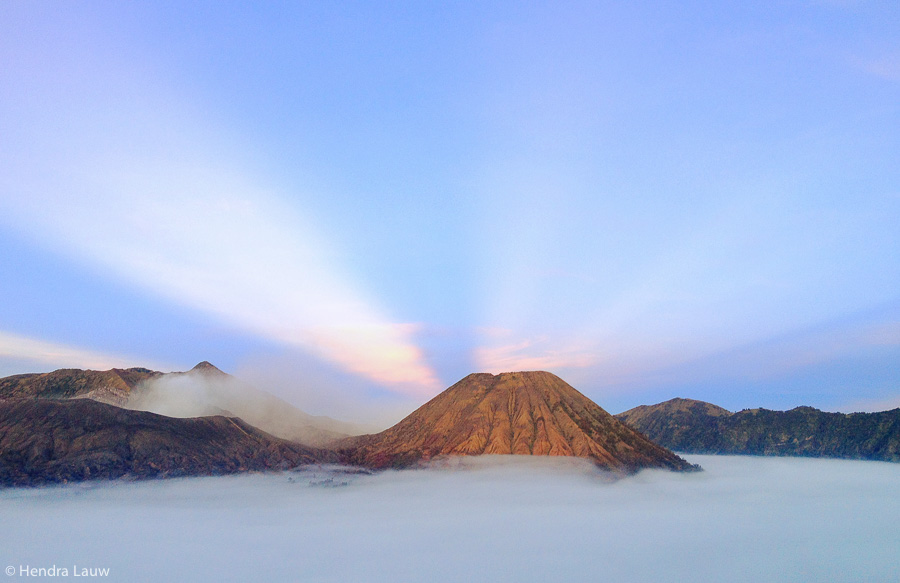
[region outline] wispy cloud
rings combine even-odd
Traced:
[[[165,91],[165,81],[109,55],[109,51],[83,49],[92,39],[55,39],[56,73],[44,66],[36,78],[27,54],[11,61],[9,84],[20,89],[3,99],[17,121],[7,126],[6,147],[0,149],[0,165],[9,170],[0,177],[0,223],[81,263],[184,306],[207,313],[250,333],[303,349],[342,368],[399,392],[431,394],[440,384],[415,340],[415,328],[397,321],[342,268],[341,254],[317,222],[308,218],[297,201],[304,196],[246,169],[246,155],[224,129],[205,125],[203,112],[180,95]],[[77,77],[64,73],[78,69]]]
[[[496,346],[476,348],[474,354],[475,361],[480,371],[495,373],[528,370],[545,370],[550,371],[573,368],[583,368],[596,365],[599,360],[596,354],[587,351],[569,350],[555,350],[547,347],[545,339],[539,340],[528,340],[517,343]]]
[[[862,60],[858,63],[861,68],[870,74],[883,79],[891,81],[900,81],[900,52],[894,54],[886,55],[878,58],[866,60]]]
[[[533,337],[498,328],[487,330],[481,335],[481,346],[473,352],[480,371],[495,372],[542,369],[557,373],[580,390],[585,389],[603,405],[611,396],[650,390],[664,391],[667,387],[706,386],[710,383],[725,387],[743,383],[778,384],[842,363],[868,360],[875,363],[900,345],[900,324],[896,320],[896,312],[889,309],[885,312],[857,315],[853,317],[718,350],[699,342],[677,341],[664,337],[652,340],[622,336],[614,338],[580,339],[549,335]],[[857,387],[859,394],[873,395],[871,401],[854,400],[840,410],[884,408],[897,401],[890,398],[890,392],[876,383],[870,387]],[[805,403],[829,407],[835,404]],[[837,385],[846,381],[835,379]]]
[[[713,354],[686,363],[687,367],[705,371],[709,375],[725,375],[755,380],[774,379],[831,362],[836,362],[880,349],[900,346],[900,322],[890,321],[856,321],[852,322],[831,322],[812,328],[763,340]]]
[[[431,391],[439,384],[414,341],[414,327],[394,322],[335,265],[331,250],[324,237],[288,205],[223,168],[197,168],[176,159],[126,158],[99,160],[86,157],[81,160],[82,176],[61,176],[35,197],[11,198],[0,202],[7,212],[28,224],[30,233],[45,243],[178,303],[207,312],[257,335],[300,347],[378,383],[411,392]]]
[[[31,362],[53,368],[79,368],[99,370],[106,370],[112,368],[124,368],[136,366],[153,366],[152,363],[142,362],[137,359],[95,351],[78,347],[51,342],[0,331],[0,358]]]

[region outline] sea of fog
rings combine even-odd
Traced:
[[[416,471],[353,474],[327,468],[276,474],[111,483],[0,491],[0,566],[15,572],[5,580],[33,579],[22,568],[67,569],[70,577],[83,568],[109,568],[109,580],[124,581],[522,581],[761,581],[900,581],[900,464],[833,460],[715,456],[685,456],[706,470],[692,475],[649,470],[623,479],[613,479],[578,461],[504,457]]]

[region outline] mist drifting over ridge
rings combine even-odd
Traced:
[[[599,580],[648,582],[705,581],[895,581],[899,573],[894,551],[900,546],[900,501],[895,494],[900,478],[900,466],[886,463],[786,458],[688,456],[690,462],[702,464],[707,471],[690,475],[650,470],[613,482],[578,461],[529,460],[523,466],[504,458],[500,464],[487,459],[440,470],[344,474],[321,468],[278,475],[252,475],[0,492],[0,508],[9,527],[0,532],[1,559],[11,565],[79,562],[111,567],[111,580],[146,581],[175,578],[199,581],[280,580],[348,581]]]
[[[148,411],[172,417],[197,417],[213,415],[236,416],[261,429],[276,436],[312,445],[319,445],[338,438],[365,432],[366,428],[326,417],[310,415],[273,395],[221,371],[207,362],[202,362],[188,372],[159,375],[141,382],[131,393],[125,406],[132,409]]]

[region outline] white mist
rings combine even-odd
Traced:
[[[272,581],[711,581],[897,581],[900,577],[896,551],[900,546],[900,464],[789,458],[687,456],[707,471],[690,475],[651,470],[614,482],[579,463],[479,463],[432,470],[349,475],[320,470],[295,473],[9,490],[0,492],[0,560],[7,565],[88,565],[110,569],[109,580]]]

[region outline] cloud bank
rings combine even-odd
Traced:
[[[706,472],[685,475],[651,470],[616,482],[573,462],[484,465],[442,470],[387,472],[375,475],[343,474],[323,469],[279,475],[260,475],[1,491],[0,506],[6,527],[0,534],[0,558],[6,565],[107,565],[116,580],[143,581],[178,579],[197,581],[284,580],[328,582],[363,581],[620,581],[661,583],[691,581],[769,582],[826,581],[896,581],[898,574],[900,500],[896,495],[900,464],[790,458],[687,456],[704,467]]]

